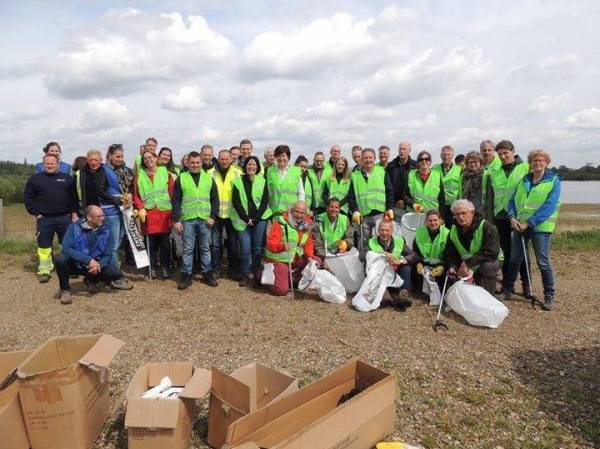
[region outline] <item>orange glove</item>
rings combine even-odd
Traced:
[[[145,223],[146,219],[146,217],[147,213],[145,209],[139,209],[138,212],[138,217],[141,223]]]
[[[339,240],[336,242],[339,252],[346,252],[348,248],[347,242],[343,240]]]
[[[391,210],[386,211],[384,215],[384,220],[391,221],[395,220],[394,219],[394,214],[393,210],[389,209]]]
[[[413,204],[413,208],[417,213],[421,213],[423,210],[424,209],[422,205],[417,203],[415,203]]]

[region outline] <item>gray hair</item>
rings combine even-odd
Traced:
[[[475,211],[475,207],[472,202],[466,199],[459,199],[454,201],[451,207],[451,211],[454,213],[460,208],[465,207],[470,211]]]
[[[86,158],[88,158],[93,155],[97,155],[100,159],[101,160],[103,159],[103,155],[101,151],[96,149],[89,149],[86,154]]]
[[[274,149],[272,148],[268,148],[264,150],[264,155],[266,158],[266,156],[270,154],[268,153],[274,152]]]
[[[491,140],[487,139],[485,140],[483,140],[480,144],[480,150],[483,149],[484,146],[488,144],[490,144],[494,149],[495,145]]]

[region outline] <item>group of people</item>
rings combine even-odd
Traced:
[[[159,150],[156,138],[148,138],[136,156],[132,170],[125,165],[124,150],[120,143],[109,146],[105,159],[99,150],[90,150],[71,166],[61,160],[61,147],[54,141],[45,146],[43,159],[24,189],[26,210],[37,218],[39,282],[48,282],[55,267],[59,278],[61,303],[71,303],[69,278],[80,273],[91,290],[101,281],[121,290],[132,288],[120,270],[119,247],[129,252],[121,211],[132,207],[148,246],[151,278],[169,279],[176,264],[181,274],[176,287],[182,290],[191,286],[196,268],[206,284],[215,288],[224,272],[223,252],[227,251],[227,275],[241,286],[259,286],[264,263],[273,263],[274,282],[266,286],[273,294],[283,296],[298,282],[303,268],[313,259],[322,268],[328,255],[343,254],[355,246],[364,262],[367,251],[383,253],[404,282],[399,290],[390,289],[385,298],[401,307],[411,306],[411,290],[418,290],[425,266],[438,277],[470,278],[502,301],[514,294],[514,285],[520,275],[524,296],[531,297],[531,287],[524,263],[527,245],[532,242],[544,289],[543,309],[550,310],[554,307],[554,275],[549,256],[550,242],[559,211],[560,179],[549,169],[550,155],[544,150],[531,150],[525,163],[516,153],[513,144],[505,139],[495,145],[489,140],[482,141],[479,150],[456,156],[451,146],[442,146],[440,164],[433,164],[431,153],[421,150],[413,160],[409,141],[398,144],[398,156],[390,160],[390,147],[382,146],[377,150],[352,146],[352,168],[338,144],[331,147],[328,160],[322,151],[315,152],[311,165],[305,156],[300,156],[291,164],[291,150],[286,144],[265,150],[263,161],[254,155],[252,143],[247,138],[235,146],[215,152],[210,144],[184,155],[179,166],[173,162],[173,152],[165,146]],[[412,246],[396,230],[406,212],[425,213],[425,224],[417,230]],[[61,246],[61,255],[53,257],[52,244],[55,234]],[[501,286],[497,288],[497,272],[502,271]]]

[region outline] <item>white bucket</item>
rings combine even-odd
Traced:
[[[418,213],[410,212],[404,214],[401,219],[401,232],[404,238],[407,245],[412,248],[413,243],[416,231],[416,229],[424,224],[425,220],[425,213]]]

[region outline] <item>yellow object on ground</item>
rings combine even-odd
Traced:
[[[376,449],[405,449],[404,443],[400,442],[381,442],[376,445]]]
[[[54,267],[52,259],[52,247],[48,248],[38,248],[37,252],[39,259],[38,275],[46,274],[50,275]]]

